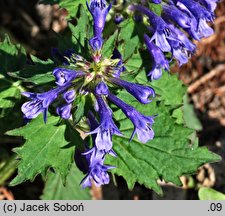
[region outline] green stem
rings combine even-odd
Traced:
[[[10,178],[17,168],[18,160],[16,160],[17,155],[15,153],[14,155],[10,157],[6,163],[0,170],[0,186],[5,184],[6,181]]]

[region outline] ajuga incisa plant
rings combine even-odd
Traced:
[[[161,193],[156,180],[162,178],[166,181],[179,184],[179,175],[192,173],[201,165],[207,162],[218,160],[218,157],[207,150],[199,147],[189,147],[189,138],[193,130],[185,128],[185,124],[177,124],[169,113],[173,110],[181,106],[180,101],[176,104],[170,104],[174,98],[168,99],[166,95],[173,94],[167,91],[176,91],[176,85],[181,86],[179,81],[169,74],[171,64],[176,60],[180,66],[188,62],[189,57],[195,53],[196,47],[192,40],[200,40],[213,34],[213,30],[209,23],[215,18],[214,11],[218,1],[214,0],[138,0],[130,1],[116,0],[112,1],[100,0],[90,0],[85,3],[81,1],[82,8],[86,8],[88,22],[83,26],[90,25],[94,26],[88,33],[86,29],[80,30],[86,41],[82,52],[74,46],[66,49],[54,48],[52,52],[52,60],[58,59],[50,76],[54,77],[54,85],[47,91],[43,91],[40,87],[38,92],[31,90],[22,92],[23,96],[27,97],[27,101],[22,105],[21,109],[26,123],[24,127],[29,127],[34,119],[43,114],[43,125],[48,131],[48,119],[51,115],[60,117],[59,125],[68,122],[74,130],[86,137],[80,144],[74,143],[80,155],[75,154],[75,161],[79,161],[77,165],[84,173],[84,178],[80,179],[82,188],[89,187],[93,184],[99,186],[110,183],[110,172],[123,176],[131,189],[136,181]],[[138,33],[138,37],[132,36],[134,28],[139,25],[143,29]],[[143,75],[145,82],[140,82],[137,78],[144,68],[148,68]],[[135,72],[136,79],[130,69],[132,64],[134,69],[137,64],[141,65]],[[184,164],[179,166],[180,160],[184,156],[189,158]],[[141,52],[145,53],[145,60],[138,64],[142,57]],[[75,24],[79,25],[82,21],[82,16]],[[159,95],[166,100],[157,101]],[[79,44],[80,37],[77,36],[75,41]],[[170,85],[170,79],[173,90],[165,85]],[[168,79],[168,84],[164,83],[164,79]],[[173,92],[175,98],[179,92]],[[45,169],[51,167],[50,163]],[[83,109],[78,105],[83,104]],[[21,171],[19,164],[19,176]],[[11,135],[15,135],[12,130]],[[196,157],[196,161],[191,159]],[[114,29],[113,33],[110,28]],[[73,164],[69,166],[77,166]]]

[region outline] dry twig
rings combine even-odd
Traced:
[[[191,93],[195,92],[198,88],[199,87],[204,84],[211,79],[220,73],[224,71],[225,71],[225,64],[220,64],[208,73],[203,76],[195,82],[191,84],[188,88],[188,93],[193,94]]]
[[[4,187],[0,187],[0,200],[14,200],[14,198],[13,194]]]

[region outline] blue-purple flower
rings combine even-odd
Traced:
[[[196,45],[188,39],[187,35],[182,31],[178,28],[173,25],[174,24],[168,23],[169,27],[177,34],[178,39],[182,42],[182,46],[186,48],[184,49],[186,49],[191,53],[193,54],[194,53],[196,49]]]
[[[89,155],[86,157],[90,159],[87,159],[89,163],[89,170],[87,174],[81,182],[82,188],[89,187],[91,187],[92,183],[92,179],[97,187],[105,184],[108,184],[110,180],[109,175],[107,172],[109,170],[115,167],[112,166],[104,165],[104,157],[106,156],[99,151],[97,153],[95,149],[94,151],[90,152],[91,155],[89,157]]]
[[[163,1],[161,0],[152,0],[150,1],[156,4],[159,4]]]
[[[193,0],[173,0],[177,6],[179,8],[191,17],[192,24],[191,27],[190,31],[194,34],[193,31],[197,32],[197,37],[195,34],[196,39],[200,39],[203,37],[207,37],[213,34],[213,30],[212,28],[208,26],[207,22],[209,22],[213,21],[214,17],[213,13],[212,12],[207,10],[207,9],[197,2]]]
[[[146,25],[148,30],[149,30],[150,36],[147,40],[149,45],[146,44],[152,58],[152,69],[149,74],[151,80],[160,78],[162,73],[162,69],[168,70],[168,64],[165,56],[163,59],[162,55],[169,56],[177,60],[180,66],[188,62],[189,57],[195,52],[196,46],[189,40],[189,36],[196,40],[212,35],[213,29],[209,26],[207,22],[212,22],[214,18],[214,12],[218,0],[170,0],[164,1],[152,0],[153,3],[162,5],[162,11],[161,15],[158,15],[152,11],[147,7],[149,1],[142,1],[138,4],[133,4],[129,6],[129,9],[134,12],[134,20],[136,21],[135,17],[141,14],[147,16],[150,26],[145,22],[142,23]],[[160,56],[159,60],[158,62],[156,56]],[[157,50],[158,55],[153,53]],[[166,54],[171,53],[171,56]],[[151,51],[151,49],[155,50]],[[146,42],[146,35],[145,40]]]
[[[102,47],[103,43],[103,39],[101,37],[97,36],[92,38],[89,40],[90,47],[91,45],[92,50],[96,52],[96,51],[100,51]],[[99,58],[98,61],[100,60]],[[101,57],[100,55],[99,57]]]
[[[94,130],[89,133],[90,134],[97,134],[95,141],[95,144],[98,150],[101,150],[105,152],[109,152],[112,148],[112,135],[116,134],[117,135],[121,135],[121,133],[113,121],[112,116],[112,112],[110,108],[106,105],[106,103],[101,96],[96,95],[96,98],[99,110],[98,111],[100,118],[100,123],[98,127]]]
[[[94,35],[89,41],[89,43],[92,49],[93,53],[92,57],[95,62],[99,62],[101,58],[101,49],[103,44],[102,33],[103,30],[105,25],[106,19],[107,14],[108,14],[111,7],[111,3],[108,7],[107,4],[108,3],[104,0],[91,0],[90,3],[90,5],[89,6],[87,1],[87,6],[89,10],[92,15],[94,23],[93,29],[94,33]]]
[[[116,66],[113,71],[113,73],[114,71],[113,76],[118,77],[120,77],[121,73],[125,71],[126,69],[123,64],[123,59],[121,54],[118,50],[118,49],[115,48],[113,52],[113,54],[111,58],[112,59],[119,59],[119,61]]]
[[[75,92],[72,88],[72,90],[70,90],[64,93],[63,98],[65,99],[66,103],[70,104],[71,103],[74,101],[75,97]]]
[[[71,113],[72,105],[70,104],[64,104],[64,105],[57,107],[56,111],[59,116],[64,119],[69,119],[71,115]]]
[[[154,124],[154,116],[145,116],[140,113],[133,107],[127,104],[114,95],[110,93],[108,96],[109,100],[121,109],[127,117],[128,118],[131,120],[134,126],[134,129],[130,139],[131,141],[132,139],[136,133],[138,138],[142,143],[146,143],[148,141],[153,139],[154,137],[154,132],[152,128],[151,129],[153,122]]]
[[[53,75],[55,76],[56,80],[56,84],[59,86],[64,86],[71,82],[78,77],[86,75],[85,74],[85,73],[81,71],[76,71],[71,69],[63,68],[55,68],[53,71]]]
[[[154,89],[148,86],[144,86],[139,84],[128,82],[118,78],[110,78],[110,81],[121,87],[125,89],[132,95],[140,102],[144,104],[150,103],[152,100],[148,99],[155,97],[155,93]]]
[[[96,85],[95,92],[95,94],[100,95],[106,95],[110,92],[109,91],[108,87],[105,82],[102,81],[100,82]]]
[[[56,67],[53,71],[57,87],[44,93],[35,93],[25,92],[24,95],[32,100],[22,105],[22,111],[27,119],[31,119],[37,117],[40,113],[44,114],[45,123],[47,119],[47,112],[50,105],[57,100],[54,104],[58,115],[72,124],[74,128],[84,129],[83,131],[86,135],[90,135],[92,139],[85,139],[82,147],[77,145],[80,155],[82,155],[86,162],[85,177],[81,183],[83,188],[92,186],[93,181],[97,186],[108,184],[110,180],[108,171],[115,167],[104,164],[106,155],[117,156],[116,152],[114,152],[112,139],[114,135],[122,135],[113,119],[113,112],[108,102],[110,102],[117,106],[133,124],[134,128],[130,138],[132,140],[136,133],[138,141],[145,143],[154,138],[154,132],[152,128],[155,116],[146,116],[139,112],[132,106],[126,103],[113,94],[118,91],[118,87],[124,89],[129,93],[139,102],[143,104],[149,104],[155,95],[154,89],[148,86],[138,84],[126,81],[120,78],[121,74],[126,70],[120,50],[121,39],[118,33],[119,40],[112,43],[116,46],[110,58],[104,58],[102,49],[104,41],[102,37],[107,15],[111,7],[105,0],[90,0],[90,4],[86,3],[93,18],[93,36],[89,39],[90,53],[87,60],[72,49],[66,50],[61,54],[57,48],[53,50],[54,63],[62,65]],[[148,6],[149,1],[143,0],[138,4],[133,4],[128,7],[134,13],[135,21],[141,22],[140,25],[146,25],[148,33],[144,35],[144,42],[150,55],[151,69],[148,75],[151,80],[160,78],[163,70],[169,71],[169,63],[174,57],[181,65],[187,62],[190,54],[194,53],[196,47],[189,38],[189,36],[198,40],[203,37],[206,37],[212,34],[213,30],[206,23],[214,19],[214,11],[217,0],[151,0],[150,2],[157,4],[162,4],[162,11],[161,15],[154,13]],[[121,22],[122,13],[117,22]],[[119,1],[113,1],[115,4]],[[112,19],[116,16],[112,15]],[[145,18],[147,16],[147,23]]]
[[[109,154],[115,157],[117,156],[115,152],[111,149],[108,153],[104,150],[100,150],[96,145],[96,134],[92,134],[93,143],[93,147],[89,149],[85,149],[87,150],[82,154],[85,158],[88,166],[88,170],[86,175],[82,181],[81,182],[83,188],[92,186],[92,181],[94,182],[96,186],[100,186],[106,184],[108,184],[110,180],[109,178],[109,174],[106,172],[110,169],[115,168],[112,166],[104,165],[104,162],[106,154]],[[90,129],[93,130],[98,127],[98,123],[95,118],[94,114],[90,111],[88,114],[88,122],[90,126]]]
[[[22,105],[21,109],[24,115],[27,119],[31,119],[35,118],[41,113],[45,114],[44,115],[44,120],[46,123],[47,117],[47,113],[49,105],[57,98],[58,94],[62,93],[65,89],[65,88],[58,87],[56,88],[51,90],[47,92],[41,93],[22,92],[24,96],[31,98],[31,101],[27,102],[26,102]]]
[[[139,11],[147,16],[148,16],[151,27],[153,32],[153,36],[151,37],[151,41],[154,41],[156,45],[157,46],[164,52],[170,52],[171,50],[170,43],[169,45],[168,39],[176,41],[178,41],[176,34],[172,31],[163,19],[155,14],[155,13],[151,11],[147,8],[143,6],[139,5],[133,5],[129,7],[131,8],[130,9],[135,11],[135,10]]]
[[[205,8],[211,12],[214,12],[215,8],[216,10],[217,2],[219,2],[219,0],[197,0],[198,2],[202,4]]]
[[[149,76],[151,80],[156,80],[160,78],[162,74],[162,69],[169,71],[169,65],[168,61],[165,57],[161,50],[152,42],[151,41],[149,37],[145,34],[144,36],[144,40],[148,50],[151,56],[152,62],[152,68],[148,75]]]
[[[114,18],[114,21],[116,24],[120,24],[124,19],[124,17],[120,14],[116,14]]]
[[[64,100],[65,100],[66,104],[60,105],[62,106],[57,107],[56,111],[59,116],[64,119],[69,119],[71,115],[72,105],[73,100],[74,102],[75,96],[75,91],[73,90],[68,90],[70,91],[65,92],[63,96]]]
[[[185,28],[190,28],[191,26],[191,18],[176,7],[177,6],[171,5],[163,5],[163,11],[162,16],[164,19],[165,20],[171,20],[178,24],[180,27]]]
[[[87,6],[89,10],[92,15],[94,22],[94,36],[97,37],[101,37],[103,29],[104,29],[105,21],[106,21],[106,17],[111,7],[111,3],[108,7],[105,0],[91,0],[89,6],[87,2]]]

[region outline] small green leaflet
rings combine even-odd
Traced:
[[[92,29],[90,24],[90,20],[86,11],[82,5],[81,5],[77,14],[76,19],[76,25],[75,25],[68,21],[68,25],[69,31],[65,31],[61,34],[55,34],[58,44],[57,46],[61,52],[62,53],[67,50],[71,49],[75,51],[75,53],[80,54],[85,58],[89,58],[88,38],[90,38],[90,33],[92,36]]]
[[[151,85],[159,96],[159,99],[164,101],[166,105],[175,106],[183,103],[183,97],[186,91],[186,88],[181,81],[179,81],[176,75],[169,74],[168,72],[164,71],[162,76],[159,80],[155,80],[151,82]]]
[[[73,161],[75,146],[78,142],[81,142],[78,135],[67,126],[65,125],[57,125],[59,118],[52,116],[48,118],[46,126],[43,121],[43,117],[41,115],[33,120],[25,126],[11,131],[7,132],[8,135],[19,136],[23,136],[26,140],[25,144],[21,147],[15,149],[15,151],[21,159],[18,166],[18,175],[12,180],[11,185],[16,185],[21,183],[27,180],[32,180],[39,174],[45,177],[47,171],[50,167],[60,174],[62,180],[65,184],[66,177],[68,174]]]
[[[222,193],[211,188],[207,188],[203,187],[204,188],[200,188],[198,194],[200,200],[225,200],[225,194]]]
[[[77,21],[78,24],[75,27],[73,24],[69,23],[69,27],[74,38],[73,39],[74,44],[78,44],[82,47],[84,48],[87,42],[87,38],[89,35],[90,27],[89,22],[90,22],[87,14],[86,11],[83,6],[81,6],[79,11],[80,15],[79,19]],[[76,52],[83,51],[85,50],[82,50],[76,49]],[[80,47],[78,46],[77,46],[78,48]]]
[[[110,58],[112,56],[114,47],[115,47],[116,40],[118,35],[118,31],[115,31],[113,35],[112,35],[104,42],[102,50],[102,56],[104,56],[104,58]]]
[[[202,130],[202,126],[200,120],[198,119],[194,110],[194,106],[188,102],[188,98],[187,93],[184,97],[184,103],[183,110],[184,116],[183,116],[185,124],[187,127],[195,129],[196,131],[200,131]]]
[[[132,19],[128,19],[121,23],[120,27],[121,27],[120,33],[118,39],[120,43],[122,43],[119,47],[119,51],[120,51],[123,57],[124,62],[125,61],[132,55],[139,44],[139,40],[138,36],[135,32],[135,24],[133,20]]]
[[[32,82],[36,84],[44,84],[55,80],[54,75],[53,77],[52,72],[55,67],[54,63],[52,60],[48,59],[47,61],[41,60],[34,56],[31,56],[33,63],[32,65],[25,65],[24,68],[17,72],[10,75],[16,78],[20,79],[26,82]]]
[[[16,154],[13,154],[12,156],[4,158],[4,151],[6,151],[5,149],[0,147],[0,158],[1,156],[0,165],[0,185],[5,185],[8,180],[14,173],[17,168],[17,165],[18,161],[16,159]]]
[[[90,192],[89,188],[83,189],[81,188],[80,184],[81,178],[82,180],[84,176],[81,171],[77,168],[75,164],[71,167],[69,174],[68,174],[65,186],[63,184],[60,175],[57,173],[49,173],[47,177],[47,179],[43,193],[43,194],[40,199],[47,200],[89,200],[91,199]]]
[[[86,4],[86,0],[41,0],[40,3],[45,4],[51,4],[51,5],[55,4],[59,4],[60,7],[66,9],[68,11],[68,15],[67,18],[70,19],[75,17],[77,13],[78,7],[81,4],[85,5]]]
[[[21,98],[20,87],[19,88],[20,82],[17,82],[13,83],[9,81],[6,79],[0,79],[0,117],[2,117],[8,114],[14,106],[16,102],[17,101]]]
[[[151,10],[152,11],[158,15],[159,17],[161,15],[162,9],[162,4],[158,4],[150,3],[149,1],[149,7]]]
[[[0,65],[0,117],[6,116],[14,106],[17,100],[21,99],[20,98],[21,93],[20,82],[14,82],[8,74],[13,73],[21,68],[25,64],[26,58],[26,54],[24,48],[23,48],[19,45],[15,45],[11,43],[8,37],[9,36],[6,36],[4,41],[0,43],[0,60],[1,58]]]
[[[21,68],[22,68],[26,61],[26,53],[24,48],[20,45],[16,45],[12,44],[8,36],[6,34],[4,41],[0,43],[0,60],[1,58],[0,65],[0,74],[6,76],[8,72],[13,72],[18,70]]]

